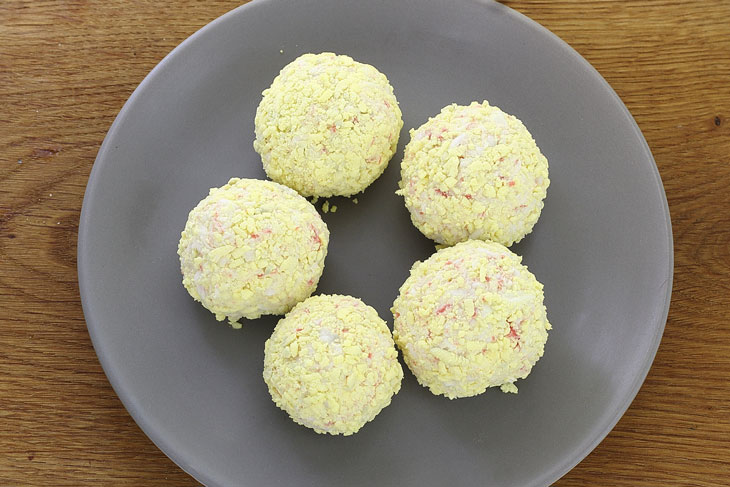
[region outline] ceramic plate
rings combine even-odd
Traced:
[[[586,61],[554,35],[518,13],[491,1],[453,1],[257,0],[214,21],[181,44],[148,75],[122,109],[100,149],[86,190],[79,232],[78,265],[81,294],[90,335],[111,384],[140,427],[177,464],[207,486],[445,486],[542,487],[551,484],[588,454],[612,428],[638,392],[657,350],[668,310],[672,275],[671,229],[665,195],[653,158],[635,122],[612,89]],[[323,215],[332,233],[326,267],[317,292],[350,294],[362,298],[391,323],[389,308],[414,261],[428,257],[435,247],[412,226],[401,198],[394,194],[407,133],[448,104],[487,100],[522,119],[550,161],[551,184],[541,218],[531,235],[513,248],[545,286],[545,301],[553,328],[544,355],[515,396],[491,390],[477,397],[455,400],[433,396],[407,372],[400,392],[375,420],[351,438],[319,435],[294,423],[272,403],[262,378],[263,346],[277,320],[273,317],[247,322],[237,331],[217,321],[182,288],[176,246],[190,209],[213,188],[235,177],[265,178],[259,156],[253,151],[254,115],[262,93],[282,67],[302,53],[334,51],[375,66],[390,78],[406,122],[397,152],[383,176],[353,202],[334,199],[339,211]]]

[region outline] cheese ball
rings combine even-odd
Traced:
[[[338,295],[320,295],[311,297],[298,305],[278,322],[273,333],[266,343],[263,376],[274,402],[297,423],[313,429],[318,433],[351,435],[372,419],[391,402],[391,397],[399,391],[403,372],[397,357],[397,352],[389,329],[373,308],[354,297]]]
[[[543,302],[543,287],[521,262],[521,258],[499,243],[471,240],[439,251],[423,262],[415,263],[392,308],[394,319],[394,338],[402,352],[406,363],[419,382],[437,395],[444,395],[451,399],[478,395],[493,386],[500,386],[504,392],[518,392],[514,382],[527,376],[543,352],[550,327]]]
[[[470,239],[492,240],[507,246],[519,241],[531,231],[541,212],[549,183],[548,174],[548,162],[521,121],[485,101],[481,103],[474,102],[467,106],[450,105],[417,129],[411,131],[411,140],[407,145],[402,163],[399,194],[403,195],[414,225],[425,235],[440,244],[450,245]]]
[[[322,273],[329,240],[328,228],[312,205],[304,198],[288,187],[269,181],[233,178],[223,187],[211,189],[208,195],[190,212],[178,246],[184,286],[193,298],[214,314],[219,321],[227,317],[234,328],[241,328],[237,321],[243,317],[251,319],[267,314],[284,314],[297,303],[309,297],[316,287]]]
[[[362,191],[383,173],[395,151],[403,123],[400,110],[392,88],[385,76],[372,66],[360,63],[347,56],[328,53],[303,55],[284,67],[265,92],[255,115],[255,135],[254,148],[261,156],[266,173],[273,180],[291,187],[304,196],[348,196]]]

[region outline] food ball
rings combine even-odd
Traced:
[[[403,373],[390,331],[374,309],[355,297],[336,295],[319,295],[311,297],[298,305],[278,322],[272,335],[266,342],[263,377],[277,406],[288,413],[295,422],[313,429],[318,433],[351,435],[356,432],[391,402],[391,397],[399,391]]]
[[[424,235],[440,244],[450,245],[470,239],[492,240],[508,246],[519,241],[531,231],[541,212],[548,185],[548,162],[521,121],[486,102],[480,103],[474,102],[467,106],[450,105],[417,129],[411,131],[411,139],[406,147],[402,164],[399,194],[403,195],[413,223]]]
[[[284,314],[314,291],[322,273],[329,240],[329,231],[314,207],[304,198],[288,187],[269,181],[233,178],[224,187],[211,189],[209,194],[190,213],[178,246],[184,286],[193,298],[216,315],[217,320],[224,320],[227,316],[233,328],[241,328],[237,321],[242,317],[253,319],[265,314]]]
[[[254,148],[261,156],[266,173],[273,180],[291,187],[304,196],[348,196],[362,191],[382,174],[395,151],[402,125],[401,112],[391,86],[385,76],[372,66],[360,63],[347,56],[329,53],[303,55],[284,67],[271,86],[263,92],[263,98],[256,112]]]
[[[452,399],[480,394],[490,387],[499,385],[504,392],[518,392],[514,382],[527,376],[543,352],[550,327],[543,302],[543,287],[521,262],[521,258],[498,243],[472,240],[438,251],[425,261],[415,263],[392,308],[394,319],[394,338],[402,352],[406,363],[419,382],[437,395],[442,394]]]

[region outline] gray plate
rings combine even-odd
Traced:
[[[157,66],[129,99],[107,135],[93,169],[84,201],[79,234],[78,266],[81,295],[90,335],[109,380],[132,416],[149,437],[181,467],[208,486],[445,485],[546,486],[568,471],[597,445],[628,407],[647,373],[660,340],[669,305],[672,274],[671,228],[665,196],[652,156],[635,122],[611,88],[584,59],[551,33],[504,6],[490,2],[310,0],[285,1],[259,0],[221,17],[185,41]],[[434,247],[412,226],[401,199],[394,194],[408,128],[418,126],[448,103],[486,99],[523,120],[550,161],[551,181],[544,211],[533,233],[514,248],[543,283],[552,330],[544,356],[514,396],[491,390],[477,397],[452,401],[429,394],[407,371],[401,392],[375,420],[353,437],[320,436],[296,424],[273,405],[261,376],[264,343],[276,321],[275,317],[249,322],[238,332],[218,322],[187,295],[181,284],[176,245],[190,209],[214,187],[234,176],[264,178],[260,160],[252,148],[254,114],[262,92],[285,64],[304,52],[340,52],[376,66],[391,79],[406,121],[398,151],[384,175],[359,197],[359,204],[336,200],[338,213],[324,215],[333,236],[319,292],[357,295],[390,321],[389,308],[413,261],[429,256]]]

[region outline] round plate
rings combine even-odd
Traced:
[[[493,2],[462,0],[448,4],[439,0],[384,2],[329,0],[255,1],[216,20],[180,45],[148,75],[121,111],[100,149],[85,195],[79,233],[78,266],[81,295],[90,335],[108,378],[132,416],[151,439],[182,468],[208,486],[446,485],[547,486],[569,470],[596,446],[628,407],[647,373],[660,340],[668,309],[672,275],[671,229],[665,195],[652,156],[635,122],[611,88],[585,60],[551,33],[516,12]],[[225,184],[231,176],[265,178],[258,155],[252,150],[254,114],[262,93],[282,67],[303,52],[335,51],[375,66],[390,78],[406,122],[397,152],[383,176],[353,202],[334,199],[339,211],[323,215],[331,231],[331,245],[318,292],[352,294],[373,306],[390,322],[389,308],[414,261],[428,257],[435,249],[411,224],[401,198],[395,195],[402,153],[409,132],[447,104],[486,100],[523,120],[550,161],[551,183],[542,216],[531,235],[513,248],[545,285],[545,301],[553,328],[544,355],[527,379],[518,381],[519,395],[506,395],[495,389],[476,397],[452,401],[432,395],[407,372],[401,391],[377,418],[352,437],[321,436],[292,422],[271,400],[262,378],[263,345],[277,320],[273,317],[247,322],[239,332],[217,321],[182,288],[176,246],[190,209],[213,187]]]

